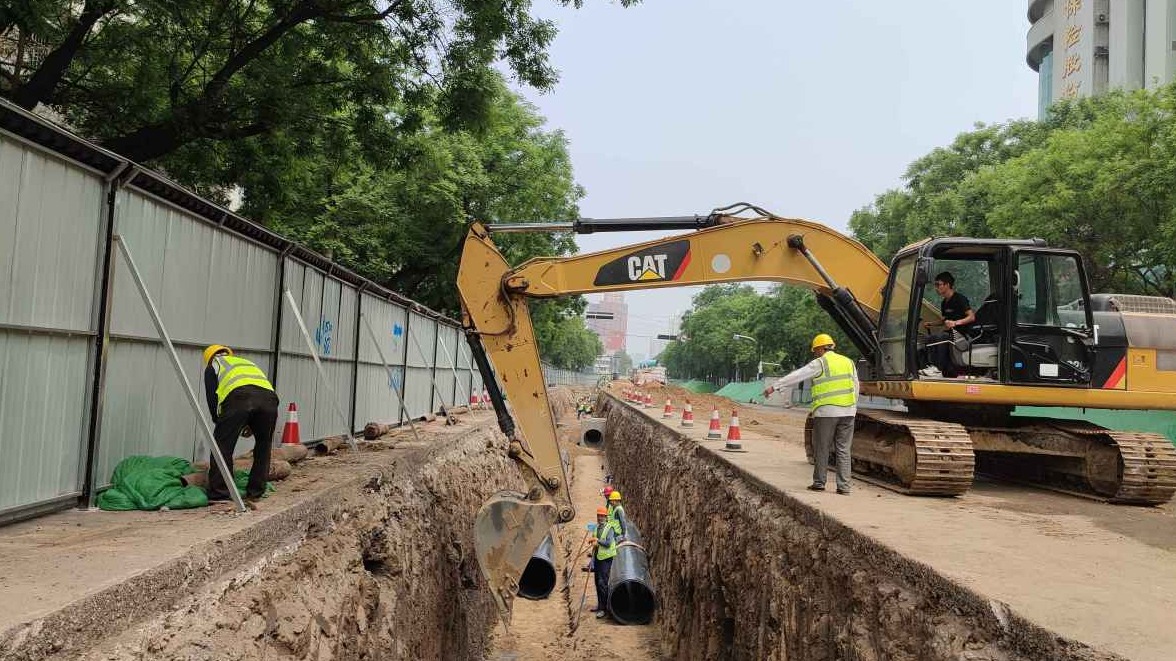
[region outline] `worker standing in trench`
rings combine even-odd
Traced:
[[[252,361],[234,356],[231,349],[222,345],[210,345],[204,352],[205,371],[204,378],[206,394],[212,420],[215,424],[214,436],[217,446],[227,466],[232,467],[234,449],[240,435],[255,435],[255,443],[251,468],[245,497],[251,504],[264,496],[269,472],[273,432],[277,421],[279,400],[272,385],[262,370]],[[209,469],[207,492],[210,502],[230,500],[230,495],[220,471]],[[215,460],[210,456],[210,467],[215,465]]]
[[[806,488],[815,491],[824,491],[831,447],[836,452],[836,490],[838,494],[849,495],[851,490],[851,450],[859,389],[859,382],[854,360],[834,352],[835,344],[831,336],[822,332],[814,337],[811,347],[816,359],[786,375],[764,390],[764,396],[769,397],[777,390],[788,388],[807,379],[812,379],[812,406],[814,470],[812,484]]]
[[[622,496],[620,492],[614,489],[607,494],[607,502],[608,522],[613,526],[619,542],[627,541],[627,521],[622,501]]]
[[[612,563],[617,551],[616,530],[609,522],[608,509],[600,506],[597,510],[597,521],[593,543],[593,549],[588,553],[594,560],[593,566],[597,603],[592,609],[598,619],[604,618],[607,613],[608,591],[609,579]]]

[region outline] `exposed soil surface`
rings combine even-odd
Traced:
[[[481,659],[496,615],[473,556],[472,519],[481,502],[497,489],[522,487],[517,471],[505,456],[505,440],[492,427],[491,415],[465,415],[458,426],[426,425],[419,444],[406,431],[389,440],[363,444],[363,452],[309,461],[254,512],[222,516],[203,510],[145,513],[66,513],[4,529],[0,545],[6,556],[27,559],[0,567],[1,659],[47,658],[100,660],[163,659]]]
[[[655,573],[662,575],[683,563],[678,583],[664,587],[663,636],[675,658],[871,658],[1093,658],[1176,659],[1176,637],[1169,624],[1176,607],[1176,522],[1171,504],[1152,508],[1114,506],[1017,485],[979,481],[965,496],[945,499],[912,498],[857,481],[852,497],[804,491],[812,476],[802,446],[804,412],[740,407],[745,453],[723,453],[724,441],[705,441],[706,425],[696,406],[696,428],[683,431],[677,419],[661,420],[661,407],[638,409],[618,404],[610,414],[607,450],[623,487],[640,498],[633,511],[655,510],[649,544]],[[672,387],[661,390],[674,398],[676,412],[682,399],[708,400]],[[722,415],[725,430],[730,410]]]

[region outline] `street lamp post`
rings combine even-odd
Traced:
[[[759,346],[758,342],[755,338],[736,333],[733,335],[733,339],[741,339],[751,341],[755,346],[757,357],[758,360],[759,356]],[[760,380],[760,373],[762,373],[762,364],[759,369],[759,373],[757,373],[756,380]],[[738,369],[739,365],[737,361],[737,379],[738,377]]]

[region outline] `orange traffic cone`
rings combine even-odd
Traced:
[[[684,404],[681,421],[681,427],[693,427],[694,421],[692,409],[692,406],[687,399]]]
[[[723,438],[719,413],[716,406],[713,408],[707,435],[707,440],[719,440]]]
[[[664,408],[663,413],[663,418],[672,418],[673,414],[673,410],[671,400],[670,398],[667,398]]]
[[[479,405],[479,397],[477,393],[471,392],[469,399],[469,407],[471,411],[475,410]]]
[[[488,409],[492,408],[491,401],[488,394],[488,391],[484,389],[482,395],[482,409]]]
[[[282,444],[300,445],[300,432],[297,407],[295,403],[291,402],[288,407],[288,417],[283,429],[282,436]]]
[[[651,408],[653,404],[653,399],[651,393],[645,393],[644,400],[643,404],[644,408]]]
[[[729,451],[742,451],[740,427],[737,410],[733,410],[727,434],[724,450]]]

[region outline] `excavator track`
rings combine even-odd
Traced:
[[[1085,421],[1045,419],[1035,419],[1022,426],[1009,429],[976,428],[978,450],[986,450],[988,445],[993,445],[994,453],[981,452],[981,471],[1000,477],[1048,489],[1120,504],[1153,505],[1168,502],[1176,493],[1176,447],[1165,437],[1159,434],[1110,430]],[[1024,448],[1015,453],[1007,453],[1009,446],[993,432],[1043,451],[1039,456],[1024,456]]]
[[[967,431],[962,425],[916,417],[902,413],[878,410],[858,410],[852,456],[854,473],[861,479],[909,495],[955,496],[966,492],[972,484],[975,461],[971,440]],[[806,421],[805,434],[806,453],[812,463],[812,417]]]

